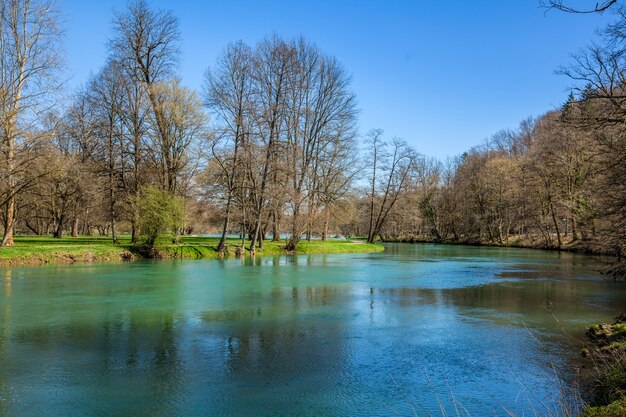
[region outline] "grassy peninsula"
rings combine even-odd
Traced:
[[[15,246],[3,248],[0,252],[0,265],[31,265],[53,263],[112,261],[139,259],[143,257],[141,245],[132,244],[129,236],[119,236],[119,244],[114,244],[110,237],[88,236],[56,238],[43,236],[15,236]],[[355,240],[337,240],[315,241],[302,241],[295,252],[285,251],[285,241],[265,241],[263,251],[257,250],[257,255],[307,254],[370,253],[383,251],[384,247],[379,244],[370,244]],[[217,250],[219,238],[196,236],[183,236],[178,243],[173,243],[170,237],[160,237],[155,244],[157,258],[179,258],[192,259],[221,257]],[[227,239],[228,250],[225,256],[250,256],[247,250],[240,251],[242,239]],[[251,242],[245,241],[246,246]]]

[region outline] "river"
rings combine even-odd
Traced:
[[[626,283],[608,281],[597,274],[600,261],[584,255],[515,249],[395,243],[379,254],[282,256],[242,260],[172,260],[14,268],[0,270],[0,416],[132,416],[373,415],[441,415],[440,406],[452,415],[501,415],[509,411],[527,415],[535,408],[559,403],[575,383],[571,370],[584,339],[585,326],[610,319],[626,309]]]

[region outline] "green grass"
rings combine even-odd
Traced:
[[[592,359],[592,366],[586,368],[590,378],[587,384],[590,395],[590,404],[596,407],[588,407],[582,415],[586,417],[605,416],[626,416],[626,317],[622,314],[611,323],[605,323],[591,326],[587,332],[592,342],[592,346],[586,350],[586,356]]]
[[[126,239],[126,244],[117,246],[112,243],[110,238],[92,237],[67,238],[57,239],[51,237],[37,236],[17,236],[13,247],[0,247],[0,264],[4,265],[19,264],[35,264],[55,262],[81,262],[113,260],[118,260],[131,255],[129,248],[130,238]]]
[[[622,417],[626,415],[626,397],[621,399],[613,402],[607,406],[591,407],[586,408],[584,412],[581,417]]]
[[[179,244],[171,244],[171,241],[163,239],[157,242],[157,249],[168,257],[195,258],[218,257],[219,255],[216,250],[219,238],[197,237],[182,237]],[[339,241],[331,240],[333,241],[301,241],[296,252],[299,254],[322,254],[345,253],[370,253],[384,251],[384,246],[377,244],[368,244],[356,241],[345,240]],[[287,253],[284,248],[286,243],[285,241],[264,241],[262,250],[257,249],[256,253],[259,255],[278,255]],[[232,256],[236,247],[241,247],[241,239],[227,239],[227,244],[229,248],[229,252]],[[245,241],[245,248],[249,247],[250,241]],[[249,255],[247,248],[244,254]]]
[[[83,236],[75,238],[65,237],[60,239],[44,236],[16,236],[15,241],[15,246],[0,248],[0,265],[56,263],[65,262],[118,261],[122,259],[137,258],[140,251],[138,246],[130,244],[130,236],[120,236],[118,245],[113,244],[110,237],[89,237]],[[220,256],[216,250],[219,239],[210,237],[186,236],[181,238],[179,244],[173,244],[171,238],[163,237],[157,240],[156,249],[163,258],[216,258]],[[380,252],[384,249],[382,245],[365,243],[358,241],[334,241],[302,241],[296,253],[301,254],[364,253]],[[265,241],[263,251],[257,250],[257,255],[277,255],[286,253],[284,247],[285,241],[276,242]],[[242,244],[240,239],[228,239],[229,252],[228,256],[234,256],[234,249]],[[250,255],[246,249],[245,256]],[[248,240],[245,247],[249,246]]]

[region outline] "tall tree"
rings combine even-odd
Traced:
[[[176,187],[175,178],[171,175],[177,162],[173,160],[172,149],[177,146],[173,143],[177,140],[171,137],[173,120],[166,121],[168,110],[171,116],[171,101],[167,102],[166,98],[172,99],[172,92],[176,89],[175,70],[180,54],[178,22],[170,10],[153,10],[145,0],[132,1],[126,10],[116,13],[114,19],[114,33],[110,47],[112,56],[118,61],[134,82],[138,83],[145,89],[151,109],[156,136],[159,142],[158,147],[162,152],[165,177],[165,188],[170,191],[174,191]],[[183,91],[178,88],[177,93]]]
[[[112,240],[117,243],[116,223],[118,219],[118,202],[122,198],[117,194],[120,187],[121,171],[122,127],[122,101],[124,97],[123,82],[123,76],[118,62],[110,60],[98,75],[92,78],[88,86],[88,93],[90,100],[90,106],[95,115],[97,121],[96,136],[99,141],[99,158],[102,163],[102,170],[107,178],[108,211]]]
[[[368,148],[368,161],[370,173],[369,179],[369,212],[368,241],[374,230],[374,223],[376,196],[376,192],[381,161],[382,159],[386,157],[385,150],[386,144],[383,139],[383,129],[372,129],[367,133],[366,140]]]
[[[215,115],[219,125],[214,128],[216,132],[211,149],[213,158],[219,166],[225,187],[224,194],[225,208],[221,234],[217,249],[221,254],[225,248],[225,240],[229,229],[234,198],[237,191],[242,185],[242,149],[251,125],[251,100],[253,54],[250,48],[241,41],[228,46],[220,57],[215,68],[207,70],[205,77],[204,96],[206,105]]]
[[[368,232],[367,242],[372,243],[379,236],[387,218],[398,200],[409,184],[416,159],[415,151],[408,146],[405,141],[395,138],[391,142],[391,149],[381,168],[379,191],[377,191],[377,198],[378,202],[375,209],[374,221]]]
[[[565,106],[563,113],[563,119],[577,129],[577,134],[593,138],[596,144],[594,152],[601,163],[597,176],[600,181],[596,185],[598,190],[597,207],[598,213],[604,220],[598,224],[607,244],[616,254],[621,255],[626,248],[626,181],[626,101],[624,77],[626,66],[626,11],[618,9],[618,19],[601,32],[603,43],[590,47],[586,50],[574,56],[574,62],[569,66],[562,69],[563,74],[577,82],[574,92]]]
[[[293,46],[276,37],[261,42],[256,48],[254,74],[254,113],[256,132],[259,138],[256,142],[261,164],[254,168],[249,166],[248,171],[254,185],[251,189],[252,193],[254,219],[251,243],[249,248],[251,253],[255,253],[257,242],[263,244],[262,225],[265,208],[268,202],[267,194],[273,174],[277,168],[276,158],[286,115],[286,101],[288,76],[295,70],[295,52]],[[249,163],[254,159],[248,158]]]
[[[160,167],[162,188],[171,193],[183,194],[188,185],[188,178],[182,178],[188,168],[194,168],[194,164],[190,162],[190,152],[195,143],[206,138],[206,127],[207,119],[198,96],[194,91],[180,85],[178,79],[167,83],[163,82],[153,86],[152,91],[158,103],[162,126],[159,130],[163,130],[164,136],[157,134],[153,135],[156,139],[154,146]]]
[[[356,120],[356,99],[350,88],[351,79],[343,67],[334,57],[323,54],[312,44],[300,38],[294,45],[297,61],[297,70],[293,71],[289,80],[288,111],[286,130],[286,141],[291,197],[291,237],[287,245],[287,250],[295,250],[306,227],[303,209],[314,210],[316,205],[318,178],[317,177],[321,153],[335,140],[351,140],[350,132]]]
[[[122,70],[121,77],[123,94],[121,119],[123,127],[122,154],[122,177],[123,187],[132,201],[138,194],[141,187],[148,183],[150,175],[148,168],[149,156],[151,147],[148,139],[150,126],[150,109],[146,92],[142,85]],[[137,244],[139,236],[139,207],[135,204],[130,204],[131,241]]]
[[[55,88],[54,76],[60,65],[58,44],[60,35],[58,27],[58,16],[52,0],[0,0],[0,140],[2,148],[2,171],[3,175],[2,206],[4,210],[4,231],[1,246],[13,246],[13,236],[16,219],[16,199],[18,194],[33,183],[28,174],[28,160],[20,160],[21,148],[29,146],[28,142],[36,139],[34,126],[38,119],[32,117],[41,111],[44,97]]]

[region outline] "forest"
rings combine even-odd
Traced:
[[[561,107],[522,121],[517,128],[503,130],[456,157],[442,161],[422,155],[402,138],[389,137],[378,127],[361,134],[363,127],[349,72],[338,59],[303,37],[288,40],[278,35],[268,36],[252,46],[240,41],[226,45],[216,62],[207,62],[202,92],[186,88],[176,69],[181,55],[179,24],[172,11],[155,8],[143,0],[133,1],[113,14],[106,63],[76,92],[63,89],[62,30],[54,3],[47,0],[1,0],[0,5],[0,200],[3,230],[2,246],[13,246],[14,235],[109,236],[115,243],[120,234],[130,234],[132,241],[153,244],[158,235],[220,234],[218,251],[224,251],[226,236],[247,235],[249,252],[262,251],[264,239],[285,240],[287,250],[296,250],[301,240],[326,239],[337,236],[364,236],[369,241],[428,241],[570,249],[622,256],[626,242],[626,100],[623,75],[626,65],[626,13],[617,11],[615,22],[602,30],[600,41],[574,56],[559,72],[572,81],[572,92]]]

